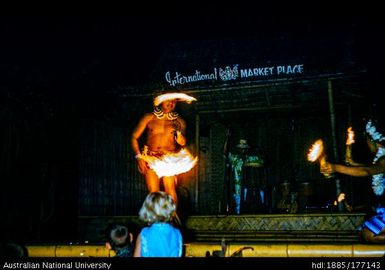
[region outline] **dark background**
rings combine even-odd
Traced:
[[[355,87],[360,88],[360,98],[352,106],[360,110],[352,115],[358,129],[362,115],[373,114],[382,115],[383,102],[379,97],[384,89],[384,54],[383,27],[380,19],[369,14],[333,14],[329,17],[312,14],[278,14],[267,16],[261,12],[240,14],[236,11],[224,15],[214,14],[103,16],[0,16],[0,141],[1,229],[2,237],[28,242],[72,241],[77,239],[77,218],[83,215],[135,215],[146,189],[138,180],[128,142],[130,132],[140,115],[151,108],[151,96],[158,85],[162,85],[162,74],[168,69],[190,64],[192,69],[197,65],[231,64],[237,61],[260,64],[270,61],[308,61],[321,73],[339,70],[365,70],[364,75],[355,79]],[[243,125],[239,120],[242,115],[220,115],[225,121],[216,124],[217,114],[202,120],[201,136],[211,141],[218,134],[223,134],[223,127],[230,124],[238,137],[234,136],[231,143],[235,145],[245,128],[256,120],[261,125],[274,119],[282,125],[271,124],[271,134],[281,134],[277,141],[290,141],[278,127],[285,129],[287,120],[300,122],[300,127],[305,128],[309,119],[303,119],[304,110],[279,112],[272,111],[266,114],[248,115]],[[112,167],[90,159],[96,156],[107,161],[119,157]],[[185,117],[194,127],[194,113],[187,108]],[[215,187],[203,185],[205,197]],[[263,135],[259,134],[254,144],[262,144]],[[195,214],[200,214],[199,209],[209,209],[202,205],[195,209]],[[309,143],[314,137],[308,136],[301,143]],[[360,158],[366,162],[365,150],[356,149],[364,155]],[[369,195],[362,195],[360,202],[368,200]],[[209,127],[213,128],[214,136],[207,133]],[[223,143],[223,137],[218,137],[218,146]],[[212,157],[209,162],[222,162]],[[276,179],[272,183],[278,184],[282,180]],[[341,137],[345,125],[341,125]],[[347,118],[344,111],[340,117]],[[110,176],[118,171],[116,178]],[[274,145],[274,140],[265,145]],[[110,179],[118,179],[113,184]],[[104,202],[97,198],[105,198]]]

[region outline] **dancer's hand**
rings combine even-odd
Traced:
[[[332,164],[328,162],[323,162],[325,163],[321,164],[320,168],[320,172],[323,174],[329,175],[335,172],[334,168],[334,164]]]
[[[137,163],[138,171],[142,174],[146,174],[146,173],[149,168],[148,163],[142,159],[140,158],[137,159]]]

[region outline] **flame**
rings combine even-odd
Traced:
[[[334,206],[335,206],[339,205],[337,204],[345,200],[345,193],[340,193],[337,197],[337,198],[334,202]]]
[[[345,193],[340,193],[337,198],[338,203],[339,202],[343,202],[341,201],[345,200]]]
[[[179,101],[184,101],[188,103],[189,105],[192,101],[196,101],[196,98],[193,97],[183,93],[165,93],[167,94],[163,94],[156,97],[153,102],[155,106],[159,106],[163,101],[169,100],[176,99]]]
[[[307,159],[312,162],[316,161],[322,154],[323,156],[323,141],[320,139],[313,143],[313,144],[307,155]]]
[[[348,137],[347,135],[346,145],[350,145],[354,143],[355,142],[354,137],[355,135],[353,129],[352,131],[352,127],[349,127],[347,131],[348,131]]]
[[[187,149],[183,149],[176,153],[166,153],[160,157],[153,156],[149,155],[142,155],[142,158],[149,164],[150,168],[154,170],[158,177],[168,176],[172,176],[187,172],[193,168],[196,164],[198,160],[197,156],[194,158]]]

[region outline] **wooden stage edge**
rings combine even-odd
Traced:
[[[364,221],[365,217],[365,213],[313,213],[311,214],[285,214],[241,215],[203,215],[189,216],[182,220],[182,230],[185,240],[189,242],[220,242],[223,238],[228,242],[273,242],[271,243],[283,242],[287,243],[294,242],[315,242],[360,243],[359,228]],[[139,228],[144,225],[139,220],[137,216],[82,216],[78,218],[78,223],[80,241],[86,241],[96,243],[104,240],[103,230],[108,224],[117,222],[120,223],[129,224],[135,228]]]
[[[364,243],[359,236],[359,228],[365,218],[365,213],[307,213],[305,214],[272,214],[250,215],[199,215],[189,216],[182,220],[182,232],[184,236],[184,257],[218,257],[221,253],[223,239],[226,246],[225,257],[385,257],[385,245]],[[135,225],[139,230],[144,224],[139,221],[138,216],[78,216],[78,244],[48,244],[32,243],[26,245],[30,257],[113,257],[114,253],[106,249],[104,245],[104,229],[111,223],[122,223]]]
[[[385,246],[382,244],[338,244],[334,243],[324,244],[286,244],[282,243],[278,244],[244,244],[235,243],[227,245],[225,257],[290,257],[294,258],[303,257],[385,257]],[[29,257],[114,257],[114,252],[105,248],[104,244],[92,245],[93,244],[81,245],[38,245],[26,245],[28,251]],[[221,251],[221,245],[218,243],[184,243],[184,257],[208,257],[206,256],[216,257]]]

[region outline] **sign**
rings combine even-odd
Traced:
[[[165,74],[165,79],[168,84],[172,86],[182,85],[188,83],[192,83],[200,81],[227,81],[245,79],[252,79],[264,77],[289,75],[300,74],[304,73],[304,64],[285,65],[265,66],[261,67],[245,68],[240,68],[240,64],[236,64],[232,66],[233,67],[228,66],[221,68],[214,67],[211,72],[204,73],[199,70],[195,70],[195,72],[191,74],[183,74],[178,72],[172,73],[168,70]]]

